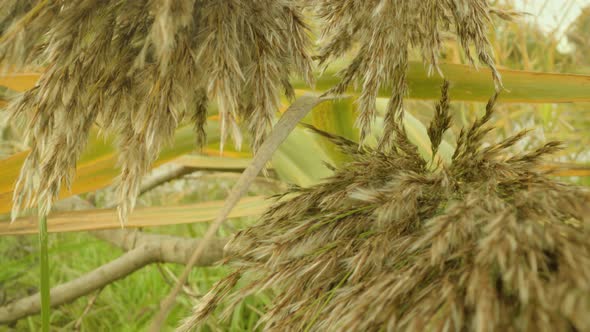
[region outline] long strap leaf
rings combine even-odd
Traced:
[[[127,222],[126,228],[151,227],[195,223],[210,222],[214,220],[219,210],[223,205],[225,201],[211,201],[196,204],[173,206],[161,206],[136,209]],[[93,209],[88,210],[61,212],[50,215],[47,220],[48,233],[100,230],[105,229],[116,229],[121,227],[115,209]],[[264,196],[242,198],[229,215],[231,218],[260,216],[269,205]],[[38,232],[38,220],[34,218],[19,218],[14,223],[0,222],[0,236],[33,234]]]
[[[504,85],[508,91],[503,93],[500,100],[504,103],[557,103],[590,102],[590,76],[586,75],[535,72],[501,69],[500,72],[502,76]],[[440,86],[445,79],[451,83],[450,96],[453,101],[478,101],[485,102],[494,91],[494,84],[491,78],[491,71],[486,68],[475,69],[471,66],[456,64],[440,64],[441,69],[445,76],[433,75],[429,76],[422,62],[409,62],[408,80],[409,90],[409,98],[416,99],[438,99],[438,91]],[[37,73],[11,73],[6,75],[0,75],[0,86],[5,86],[16,91],[24,91],[33,87],[41,74]],[[325,91],[337,84],[340,80],[334,68],[339,65],[336,64],[317,77],[316,90]],[[300,89],[307,89],[307,84],[302,80],[293,80],[294,87]],[[390,97],[391,89],[384,88],[379,91],[379,97]]]

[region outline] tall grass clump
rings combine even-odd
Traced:
[[[543,331],[585,331],[590,329],[590,247],[588,240],[588,209],[585,205],[588,193],[579,188],[557,182],[534,170],[541,158],[560,149],[560,143],[550,142],[530,152],[511,154],[507,150],[527,135],[524,131],[492,145],[483,145],[483,139],[492,129],[487,125],[494,111],[495,95],[487,105],[485,114],[460,133],[450,165],[423,160],[403,132],[396,133],[392,147],[381,151],[314,129],[319,134],[326,137],[354,159],[322,183],[309,188],[294,188],[285,193],[262,217],[257,225],[237,233],[226,248],[230,254],[228,261],[235,271],[218,283],[195,307],[193,316],[186,320],[181,330],[187,330],[203,322],[221,304],[224,308],[221,316],[231,314],[233,306],[252,294],[269,291],[274,298],[259,322],[265,331]],[[435,154],[442,136],[450,126],[448,88],[446,83],[428,134]]]

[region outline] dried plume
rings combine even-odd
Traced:
[[[318,58],[321,64],[339,57],[354,49],[355,55],[351,63],[341,73],[342,81],[329,92],[341,95],[354,81],[363,87],[358,101],[360,112],[357,124],[361,129],[361,144],[368,133],[376,112],[376,98],[380,88],[391,88],[391,96],[386,114],[384,135],[381,139],[381,147],[391,144],[391,137],[397,131],[395,118],[401,116],[403,108],[403,99],[408,91],[406,76],[410,51],[414,48],[420,51],[424,62],[429,68],[429,73],[435,70],[441,74],[438,63],[444,35],[454,33],[462,47],[469,62],[475,65],[475,58],[492,70],[493,79],[498,91],[502,87],[500,75],[495,66],[492,48],[487,36],[491,23],[491,13],[503,19],[509,19],[515,14],[491,7],[488,0],[306,0],[313,6],[320,20],[321,36]],[[472,54],[471,45],[476,54]]]
[[[541,157],[560,148],[559,143],[551,142],[531,152],[512,155],[507,150],[524,136],[524,132],[487,147],[481,142],[491,129],[486,126],[494,111],[495,95],[488,103],[485,115],[461,133],[451,165],[431,164],[399,147],[410,143],[395,141],[392,148],[376,150],[315,129],[355,159],[322,183],[310,188],[295,188],[281,196],[256,225],[238,233],[227,246],[234,272],[216,285],[199,303],[180,329],[189,330],[210,316],[221,303],[223,307],[222,317],[231,313],[234,305],[251,294],[269,291],[273,299],[258,323],[267,331],[590,331],[590,244],[588,240],[589,218],[585,206],[590,195],[579,188],[559,183],[534,170]],[[446,84],[428,133],[435,152],[445,130],[450,126],[448,88]]]
[[[84,0],[62,1],[32,0],[0,0],[0,63],[6,68],[36,65],[44,68],[42,77],[35,87],[23,94],[8,106],[12,115],[25,115],[28,120],[27,131],[31,152],[24,164],[15,190],[13,217],[23,208],[39,203],[41,214],[48,213],[63,184],[71,186],[77,160],[84,149],[91,127],[97,122],[102,129],[117,133],[120,152],[121,175],[118,183],[120,216],[123,221],[134,206],[140,179],[157,156],[162,145],[172,137],[176,128],[186,115],[194,121],[198,142],[204,143],[208,101],[217,102],[221,122],[222,146],[230,131],[239,147],[241,141],[238,121],[244,121],[252,134],[252,145],[255,150],[264,139],[280,101],[280,94],[295,95],[288,77],[296,71],[311,84],[313,79],[307,27],[303,20],[300,6],[293,1],[279,0]]]

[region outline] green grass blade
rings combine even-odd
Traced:
[[[501,97],[501,102],[546,103],[590,102],[590,76],[586,75],[547,73],[500,69],[504,85],[507,90]],[[441,64],[440,67],[446,79],[451,82],[450,96],[453,101],[478,101],[485,102],[494,91],[494,87],[490,70],[486,67],[477,69],[471,66],[456,64]],[[410,92],[408,97],[415,99],[438,99],[443,78],[436,74],[429,76],[422,62],[410,61],[407,75]],[[0,86],[8,87],[16,91],[24,91],[34,86],[40,75],[39,73],[11,73],[0,77]],[[336,71],[346,65],[346,61],[337,61],[317,78],[316,89],[323,92],[336,85],[340,80]],[[295,88],[308,90],[308,85],[302,80],[296,79],[292,82]],[[389,97],[391,93],[390,88],[384,87],[379,92],[379,97]]]
[[[323,150],[317,137],[308,133],[302,127],[296,127],[275,153],[271,162],[273,168],[280,178],[288,183],[295,184],[302,186],[310,186],[316,184],[323,178],[328,176],[332,173],[322,162],[331,160]]]
[[[500,97],[500,101],[506,103],[557,103],[590,102],[590,76],[586,75],[543,73],[500,69],[506,91]],[[475,69],[471,66],[456,64],[441,64],[440,67],[447,80],[451,82],[450,97],[452,101],[472,101],[485,102],[494,93],[494,86],[490,70],[486,68]],[[444,79],[437,74],[429,76],[421,62],[410,62],[408,74],[409,98],[436,100],[440,97],[440,87]],[[317,78],[316,90],[324,91],[336,85],[340,79],[336,73],[336,68],[342,68],[344,63],[340,62],[329,67],[324,74]],[[382,87],[379,92],[379,97],[388,97],[392,94],[390,87]],[[299,89],[306,89],[304,81],[295,80],[293,85]],[[356,93],[351,87],[348,92]]]
[[[47,220],[46,216],[39,216],[39,230],[40,276],[41,311],[42,321],[42,332],[49,332],[50,318],[50,297],[49,266],[48,243]]]
[[[355,124],[357,116],[353,98],[343,98],[329,101],[317,106],[311,113],[309,117],[303,122],[310,123],[317,128],[327,132],[333,134],[355,141],[359,141],[359,131]],[[352,160],[350,157],[342,153],[335,145],[325,138],[313,135],[319,142],[319,144],[323,150],[330,158],[333,166],[339,166]]]

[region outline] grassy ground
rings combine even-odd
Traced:
[[[81,298],[71,303],[52,310],[51,323],[54,331],[144,331],[157,311],[159,301],[167,295],[174,283],[173,276],[181,273],[183,267],[171,264],[154,264],[144,268],[96,293]],[[120,256],[122,251],[85,233],[66,233],[50,235],[51,284],[55,285],[78,277]],[[37,244],[37,236],[19,236],[15,237],[3,237],[0,242],[0,304],[36,292],[39,278]],[[172,182],[153,192],[143,196],[139,203],[150,205],[191,202],[221,199],[233,180],[205,181],[193,179]],[[222,267],[194,268],[189,279],[193,294],[179,297],[178,304],[170,315],[164,331],[172,331],[179,321],[189,315],[194,302],[218,280],[227,273],[227,269]],[[247,299],[230,319],[218,323],[212,322],[202,330],[208,331],[252,331],[258,317],[257,313],[269,299],[262,293],[255,298]],[[206,232],[206,224],[163,227],[146,231],[183,236],[198,236]],[[0,331],[39,331],[41,319],[39,314],[20,321],[13,327],[0,326]],[[251,219],[232,220],[232,226],[243,227],[253,221]],[[268,186],[257,186],[252,193],[269,193]],[[87,310],[88,302],[97,297],[91,308]],[[220,235],[227,235],[229,230],[222,230]]]

